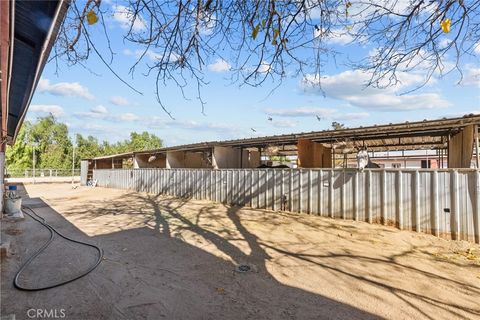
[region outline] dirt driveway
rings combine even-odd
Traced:
[[[105,259],[93,273],[68,285],[41,292],[21,292],[14,289],[11,280],[20,263],[48,238],[48,232],[28,216],[22,223],[2,222],[2,236],[10,239],[15,254],[2,262],[1,307],[2,315],[15,314],[17,319],[28,319],[27,310],[32,309],[63,309],[67,319],[363,319],[378,318],[401,319],[480,319],[480,246],[471,243],[446,241],[427,235],[359,222],[336,220],[314,216],[231,207],[205,201],[176,199],[147,194],[110,189],[80,187],[73,190],[69,184],[26,185],[30,199],[24,201],[51,224],[68,235],[100,245],[105,250]],[[35,286],[59,281],[88,267],[96,259],[94,251],[56,239],[53,245],[28,268],[21,280],[24,285]],[[237,264],[248,264],[252,270],[244,273],[235,271]]]

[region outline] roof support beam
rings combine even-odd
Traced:
[[[7,135],[8,103],[8,86],[10,75],[10,64],[11,42],[11,14],[10,10],[14,2],[8,1],[0,1],[0,80],[0,97],[1,111],[0,128],[1,150],[3,151],[5,147],[5,139]]]

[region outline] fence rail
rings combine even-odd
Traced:
[[[306,213],[334,218],[356,220],[395,226],[400,229],[429,233],[446,239],[474,241],[480,244],[480,171],[467,169],[463,170],[396,170],[380,169],[359,171],[355,170],[327,169],[318,170],[298,169],[222,169],[218,170],[198,169],[109,169],[105,170],[94,170],[93,177],[98,186],[201,199],[256,208]]]
[[[44,168],[40,169],[9,169],[5,170],[5,178],[22,178],[43,177],[65,177],[72,176],[72,169],[61,169]],[[80,169],[74,169],[74,176],[80,176]]]

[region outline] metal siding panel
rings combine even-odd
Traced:
[[[257,196],[258,204],[257,208],[264,208],[264,199],[265,201],[264,194],[265,194],[264,187],[264,182],[263,184],[264,178],[264,170],[260,170],[258,171],[257,190]]]
[[[93,171],[93,178],[97,180],[100,187],[108,187],[184,197],[193,196],[199,199],[210,199],[234,204],[249,205],[277,210],[284,209],[283,195],[287,195],[287,209],[337,217],[377,222],[381,222],[380,217],[384,217],[384,221],[390,224],[394,223],[405,229],[432,233],[448,238],[454,238],[479,242],[480,182],[479,171],[463,170],[406,170],[402,171],[384,170],[374,170],[356,171],[332,169],[318,170],[282,170],[269,169],[265,170],[251,169],[229,170],[181,169],[103,169]]]
[[[311,179],[310,183],[311,193],[311,200],[310,204],[311,208],[311,213],[314,214],[319,215],[320,212],[319,207],[319,190],[320,186],[319,181],[319,174],[320,170],[311,170],[310,179]]]
[[[334,190],[333,186],[334,176],[334,171],[329,169],[328,174],[328,216],[332,218],[334,218]]]
[[[477,170],[474,175],[475,193],[473,204],[474,204],[472,215],[473,215],[472,219],[474,222],[474,238],[476,243],[480,243],[480,172]]]
[[[359,186],[358,182],[360,174],[359,172],[356,172],[353,177],[353,205],[352,209],[354,211],[352,212],[354,221],[358,221],[359,219],[359,211],[358,196],[358,192]]]
[[[267,174],[266,181],[266,205],[267,209],[271,210],[275,210],[273,208],[274,185],[273,181],[274,173],[274,169],[270,169],[265,173]]]
[[[439,219],[439,232],[447,238],[452,240],[451,219],[451,213],[446,209],[450,209],[450,194],[451,190],[450,183],[450,176],[445,172],[438,172],[438,182],[439,186],[438,189],[439,205],[438,209]]]
[[[400,170],[396,172],[396,189],[397,189],[395,193],[397,194],[396,203],[396,224],[399,229],[404,229],[403,216],[403,177],[402,170],[401,172]]]
[[[343,218],[342,215],[342,193],[344,176],[342,171],[341,171],[336,170],[332,172],[334,173],[333,180],[333,216],[336,218]]]
[[[387,184],[387,175],[385,171],[386,170],[382,170],[380,174],[381,174],[380,179],[380,214],[381,224],[386,224],[387,220],[387,208],[386,210],[387,204],[386,186]]]
[[[398,193],[396,183],[397,177],[396,170],[394,171],[385,171],[386,177],[386,184],[385,188],[386,196],[385,210],[386,220],[387,225],[394,226],[398,225],[397,213]]]
[[[381,175],[380,171],[370,171],[371,176],[370,183],[370,199],[371,221],[373,223],[381,223],[381,216],[380,211],[381,206],[380,201],[381,197],[380,192],[380,175]]]
[[[303,199],[304,199],[303,192],[303,174],[304,170],[300,169],[298,172],[298,184],[294,184],[297,185],[297,192],[296,192],[298,200],[298,212],[302,213],[302,212],[304,208]]]
[[[239,192],[238,199],[239,205],[244,206],[245,204],[245,170],[239,170],[238,173],[238,184]]]
[[[302,172],[298,170],[294,170],[292,178],[293,178],[292,183],[292,211],[296,212],[300,212],[301,208],[300,202],[301,198],[300,193],[300,184],[301,180],[300,176]]]
[[[403,177],[402,181],[403,185],[403,218],[404,228],[408,230],[413,230],[413,225],[414,225],[413,221],[414,213],[413,207],[414,203],[413,200],[413,195],[414,189],[412,184],[414,173],[409,171],[407,172],[403,171]]]
[[[352,171],[350,170],[345,171],[345,176],[344,193],[343,197],[344,205],[343,203],[344,219],[355,220],[355,206],[354,202],[356,201],[354,193],[354,186],[357,172]]]
[[[431,180],[430,184],[431,190],[430,198],[431,202],[430,211],[430,217],[432,233],[437,236],[439,235],[438,228],[439,230],[438,224],[439,226],[438,219],[438,175],[437,171],[434,171],[430,173]]]
[[[306,213],[311,213],[311,208],[310,204],[311,198],[311,189],[310,180],[309,174],[310,170],[302,170],[301,175],[302,179],[301,184],[302,202],[301,203],[302,207],[302,211]]]
[[[259,191],[260,193],[259,186],[259,180],[260,172],[259,170],[255,170],[253,173],[252,178],[252,207],[255,208],[259,208]]]
[[[242,206],[245,205],[245,171],[243,170],[237,170],[237,184],[238,182],[237,189],[237,203]]]
[[[460,206],[461,208],[460,215],[462,223],[462,229],[461,233],[462,237],[462,240],[470,241],[474,241],[474,232],[473,209],[474,204],[475,188],[474,177],[472,173],[467,171],[459,172],[460,180],[460,184],[463,190],[459,193],[460,197]]]
[[[318,215],[323,216],[325,215],[324,210],[325,206],[324,205],[324,190],[323,177],[324,171],[320,169],[317,173],[317,192],[318,190],[317,213]]]
[[[467,236],[469,241],[475,242],[475,222],[473,212],[474,214],[475,201],[476,191],[475,172],[471,172],[466,173],[467,179],[468,190],[469,190],[468,194],[466,197],[466,208],[467,206],[466,215],[468,223],[468,231]]]

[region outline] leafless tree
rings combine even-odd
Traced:
[[[227,61],[231,69],[232,81],[258,87],[268,79],[280,83],[284,77],[309,75],[309,80],[320,86],[324,63],[341,53],[333,49],[332,40],[339,37],[360,45],[368,45],[378,48],[362,59],[350,61],[351,66],[368,72],[371,81],[366,85],[382,87],[392,85],[400,80],[398,74],[423,68],[426,83],[433,75],[442,75],[453,70],[458,71],[461,80],[464,56],[473,56],[480,39],[480,1],[468,0],[387,0],[381,1],[305,0],[128,0],[118,6],[98,0],[72,1],[70,11],[62,26],[57,43],[55,58],[62,57],[72,64],[83,63],[93,53],[99,57],[114,75],[134,90],[139,92],[118,75],[111,65],[114,54],[111,48],[108,27],[115,11],[128,18],[129,27],[125,31],[124,40],[137,46],[138,59],[129,67],[132,74],[141,63],[147,65],[148,73],[156,76],[155,86],[158,100],[164,110],[171,116],[161,101],[160,88],[170,82],[175,83],[182,91],[189,82],[193,81],[196,85],[203,112],[203,101],[201,97],[201,87],[205,85],[204,71],[208,63],[220,59]],[[98,45],[99,37],[92,37],[92,28],[99,28],[100,24],[109,50],[100,49]],[[146,55],[155,51],[155,63],[146,63]],[[98,23],[90,25],[89,15],[98,18]]]

